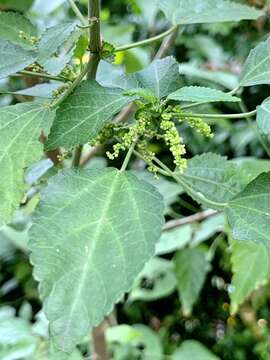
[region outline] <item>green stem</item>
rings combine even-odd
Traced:
[[[80,146],[77,146],[75,150],[74,155],[72,162],[72,167],[79,167],[80,165],[80,161],[82,153],[83,147],[83,145],[78,145]]]
[[[70,6],[76,15],[78,19],[79,19],[83,26],[88,26],[88,22],[87,21],[84,17],[79,9],[75,3],[75,1],[73,0],[68,0],[70,5]]]
[[[136,145],[136,142],[134,142],[129,149],[122,165],[120,170],[121,172],[125,171],[127,167],[133,153],[134,149]]]
[[[135,47],[143,46],[147,45],[164,38],[174,32],[178,27],[178,25],[175,25],[166,31],[156,36],[140,41],[128,44],[118,47],[115,50],[115,52],[118,52],[127,50],[131,49]]]
[[[178,114],[180,113],[172,114],[173,115],[180,117],[178,116],[185,118],[189,117],[194,118],[217,118],[234,119],[249,118],[254,116],[258,112],[255,110],[252,111],[238,114],[199,114],[195,113],[195,114],[188,113]]]
[[[33,72],[31,71],[24,70],[19,72],[16,74],[10,76],[27,76],[43,78],[51,80],[54,80],[63,82],[70,81],[66,78],[61,76],[55,76],[44,73]]]

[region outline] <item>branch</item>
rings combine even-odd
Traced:
[[[168,221],[163,228],[163,231],[167,231],[175,228],[178,227],[195,222],[204,220],[217,214],[218,214],[218,211],[209,209],[211,210],[206,210],[195,214],[190,216],[179,219],[173,220]]]

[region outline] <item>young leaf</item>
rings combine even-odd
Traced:
[[[45,30],[41,37],[41,39],[38,45],[38,61],[43,65],[55,52],[56,54],[58,50],[63,44],[72,34],[76,28],[76,22],[65,22],[56,25]]]
[[[0,11],[0,39],[9,41],[22,47],[26,49],[33,49],[34,45],[31,42],[31,36],[37,36],[37,31],[30,21],[19,13],[9,12],[4,12]],[[22,31],[25,34],[21,34]]]
[[[196,156],[189,160],[187,169],[182,173],[177,173],[177,175],[181,180],[182,185],[193,199],[201,203],[210,206],[215,209],[222,209],[227,203],[232,198],[243,189],[246,184],[247,179],[244,173],[240,171],[236,165],[228,161],[226,158],[216,154],[210,153],[205,153],[199,156]],[[210,202],[206,203],[208,199]]]
[[[54,114],[46,109],[43,104],[31,102],[12,106],[0,107],[0,168],[3,175],[0,184],[0,226],[10,220],[11,216],[16,208],[18,207],[27,188],[24,182],[24,170],[34,162],[40,159],[42,152],[42,145],[39,141],[39,137],[45,121],[47,126],[52,121]]]
[[[266,41],[259,43],[250,53],[245,63],[239,79],[239,86],[250,86],[262,84],[270,84],[270,36]]]
[[[232,252],[231,257],[233,277],[232,278],[232,291],[230,292],[231,304],[231,310],[232,314],[236,313],[238,308],[251,293],[254,290],[267,281],[270,277],[270,249],[263,244],[259,244],[249,241],[234,241],[232,243]]]
[[[61,104],[56,113],[56,118],[53,124],[46,147],[48,149],[53,149],[60,146],[69,147],[74,145],[83,144],[96,137],[107,121],[111,119],[113,115],[120,111],[123,107],[132,100],[128,97],[123,95],[122,90],[113,88],[102,87],[95,80],[86,80],[81,83],[74,92]]]
[[[257,111],[256,122],[259,129],[262,134],[268,136],[270,135],[270,98],[267,98],[261,105],[257,107]]]
[[[198,249],[193,249],[189,248],[180,251],[175,254],[173,260],[174,264],[174,268],[177,280],[177,285],[182,305],[183,313],[185,316],[189,316],[202,288],[207,274],[209,270],[209,264],[206,258],[206,254]]]
[[[168,99],[179,101],[188,102],[208,103],[211,102],[239,102],[240,99],[227,93],[222,92],[222,91],[210,88],[205,87],[193,86],[183,87],[179,89],[176,92],[169,94]]]
[[[149,90],[159,99],[164,97],[177,90],[182,84],[181,78],[179,74],[179,65],[173,57],[167,57],[160,60],[155,60],[146,68],[138,72],[126,75],[123,75],[116,79],[114,83],[117,86],[123,89],[127,90],[139,88],[144,88]]]
[[[30,50],[23,49],[23,48],[8,41],[0,40],[0,79],[8,76],[22,70],[26,67],[34,63],[37,57],[35,52]]]
[[[165,14],[167,18],[175,24],[186,24],[205,23],[222,22],[239,21],[245,19],[256,19],[263,15],[263,12],[252,7],[225,0],[161,0],[158,2],[160,8]]]
[[[196,360],[218,360],[220,359],[211,352],[203,345],[199,342],[194,340],[187,340],[183,342],[178,350],[176,350],[172,357],[172,360],[185,360],[189,359]]]
[[[226,209],[228,220],[232,228],[232,237],[236,240],[248,240],[263,243],[268,246],[270,246],[270,229],[269,225],[270,217],[270,172],[260,175],[247,186],[243,191],[230,201]]]
[[[84,335],[88,334],[91,328],[99,324],[104,317],[131,287],[135,277],[139,274],[146,262],[154,254],[155,244],[159,237],[164,222],[162,198],[154,187],[138,179],[131,173],[110,168],[105,170],[90,170],[86,169],[68,170],[59,174],[50,180],[49,185],[42,193],[41,200],[33,219],[33,226],[30,231],[30,248],[32,252],[31,260],[34,266],[35,277],[41,284],[41,295],[45,302],[45,312],[50,324],[51,333],[57,346],[68,353]]]

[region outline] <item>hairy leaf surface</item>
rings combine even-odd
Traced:
[[[113,306],[131,287],[134,279],[154,253],[156,243],[160,235],[163,224],[163,203],[161,197],[154,187],[143,181],[139,180],[131,173],[110,168],[105,170],[68,170],[51,179],[47,188],[43,191],[40,204],[34,216],[30,244],[35,275],[41,286],[41,295],[45,302],[45,313],[50,322],[51,333],[58,347],[65,351],[71,351],[78,341],[89,332],[92,327],[100,323],[105,315],[111,311]]]
[[[252,7],[225,0],[161,0],[158,2],[161,9],[169,19],[175,24],[184,24],[205,23],[239,21],[245,19],[256,19],[263,15],[264,13]]]
[[[87,80],[82,82],[70,96],[61,104],[56,113],[56,118],[54,122],[46,145],[47,149],[52,149],[60,146],[69,147],[74,145],[83,144],[96,137],[105,124],[111,119],[113,115],[120,111],[123,107],[131,101],[130,97],[122,95],[123,91],[119,89],[103,87],[93,80]]]
[[[0,170],[2,175],[2,179],[0,183],[0,226],[10,220],[11,216],[16,208],[18,207],[27,188],[24,182],[24,170],[34,162],[40,159],[42,152],[42,145],[39,141],[39,136],[46,120],[46,128],[50,122],[51,124],[54,113],[49,111],[40,103],[29,102],[12,106],[0,107]]]
[[[243,191],[230,201],[226,211],[229,223],[232,228],[232,237],[237,240],[248,240],[263,243],[266,245],[270,246],[270,226],[269,228],[270,220],[270,172],[267,172],[260,175],[247,186]]]

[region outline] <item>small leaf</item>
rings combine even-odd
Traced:
[[[189,160],[187,169],[182,173],[177,173],[177,175],[181,180],[182,185],[193,199],[201,203],[210,206],[214,209],[222,209],[227,203],[232,198],[243,189],[247,182],[247,177],[236,165],[228,161],[226,158],[216,154],[210,153],[205,153],[199,156],[196,156]]]
[[[203,23],[224,22],[239,21],[244,19],[249,20],[257,19],[265,13],[252,7],[225,0],[159,0],[158,4],[160,8],[165,14],[167,18],[175,24],[188,24]]]
[[[155,60],[146,68],[138,72],[126,75],[121,76],[115,80],[114,84],[119,87],[126,90],[132,90],[138,88],[143,88],[147,89],[153,93],[158,99],[162,98],[177,90],[181,86],[182,82],[179,73],[179,65],[173,57],[167,57],[161,60]]]
[[[211,352],[203,345],[199,342],[194,340],[185,340],[181,345],[179,349],[173,354],[172,359],[173,360],[185,360],[189,359],[196,360],[218,360],[220,359]]]
[[[168,99],[179,101],[188,102],[208,103],[211,102],[239,102],[240,99],[227,93],[221,92],[223,91],[205,87],[192,86],[188,87],[183,87],[168,96]]]
[[[256,122],[258,127],[260,131],[263,135],[268,136],[270,135],[270,98],[267,98],[261,105],[257,107],[257,111]],[[270,66],[270,61],[269,64]]]
[[[163,298],[171,294],[175,290],[176,284],[176,279],[173,270],[171,261],[156,257],[155,257],[146,264],[143,270],[139,275],[134,284],[129,296],[129,301],[141,300],[146,301],[152,301]]]
[[[50,324],[50,330],[56,344],[64,351],[70,352],[78,342],[112,310],[114,304],[130,289],[135,278],[140,272],[145,264],[154,254],[155,244],[159,237],[164,221],[162,199],[154,187],[138,179],[131,173],[110,168],[105,170],[90,170],[82,169],[65,171],[50,179],[48,187],[42,193],[41,200],[33,219],[33,225],[30,231],[30,248],[32,252],[31,258],[36,279],[40,282],[41,295],[45,302],[45,312]]]
[[[41,37],[41,39],[38,45],[38,61],[43,65],[53,54],[58,52],[58,50],[68,39],[72,34],[76,28],[76,22],[65,22],[56,25],[45,30]]]
[[[0,107],[0,167],[1,171],[4,175],[0,183],[0,225],[10,220],[11,216],[16,208],[18,207],[27,188],[24,182],[24,170],[33,163],[39,160],[42,154],[42,145],[39,141],[39,137],[45,121],[47,127],[52,121],[54,114],[45,108],[43,104],[39,103],[29,102],[12,106]]]
[[[32,36],[37,36],[37,31],[30,21],[22,15],[18,13],[10,12],[4,12],[0,11],[0,39],[7,40],[11,42],[27,49],[33,49],[34,45],[30,42]],[[26,37],[26,39],[19,33],[23,32]]]
[[[230,291],[231,309],[232,314],[236,313],[238,308],[252,292],[261,285],[265,284],[270,279],[270,249],[263,244],[259,244],[249,241],[232,241],[232,252],[231,257],[233,277],[232,278],[232,291]]]
[[[74,145],[83,144],[96,137],[105,124],[111,119],[113,115],[120,111],[123,107],[132,100],[128,97],[123,95],[121,89],[103,87],[93,80],[87,80],[82,82],[70,96],[61,104],[56,113],[56,118],[53,124],[46,147],[48,149],[53,149],[60,146],[69,147]]]
[[[239,79],[239,86],[250,86],[262,84],[270,84],[270,36],[266,41],[259,43],[250,53],[245,63]]]
[[[8,76],[22,70],[26,67],[34,63],[37,57],[35,52],[29,50],[23,49],[23,48],[8,41],[0,40],[0,79]]]
[[[247,186],[243,191],[230,201],[226,209],[226,213],[228,218],[229,223],[232,228],[232,237],[236,240],[245,240],[259,242],[264,244],[270,247],[270,229],[269,225],[270,217],[270,172],[260,175],[250,183]]]
[[[189,316],[202,288],[207,274],[209,270],[209,264],[206,258],[206,254],[200,250],[192,248],[188,248],[177,252],[174,256],[173,260],[174,264],[174,268],[177,280],[177,285],[182,305],[184,315]]]

